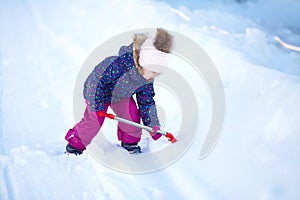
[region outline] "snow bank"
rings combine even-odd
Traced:
[[[239,9],[235,4],[227,6],[221,3],[212,8],[210,3],[199,4],[199,9],[176,6],[172,7],[162,2],[128,0],[125,5],[123,1],[91,1],[75,2],[57,1],[45,4],[34,1],[18,2],[5,2],[1,8],[1,40],[1,65],[0,82],[1,102],[0,125],[0,199],[9,199],[158,199],[298,199],[300,195],[299,190],[299,145],[300,93],[299,68],[300,58],[299,53],[283,48],[274,39],[274,35],[279,35],[287,41],[296,45],[300,44],[299,34],[295,33],[300,17],[294,13],[299,1],[288,0],[283,7],[283,1],[262,1],[248,3],[244,9]],[[76,77],[85,58],[101,43],[116,34],[133,29],[158,26],[177,31],[190,37],[204,48],[217,66],[225,87],[227,107],[226,120],[222,137],[212,154],[204,160],[199,160],[198,155],[209,120],[201,118],[200,122],[202,127],[192,146],[182,158],[169,167],[158,172],[140,175],[122,174],[105,167],[94,159],[86,152],[80,157],[62,155],[65,144],[63,140],[65,133],[74,123],[72,107],[72,96]],[[201,111],[208,113],[209,96],[200,90],[197,94]],[[253,10],[257,10],[263,21],[253,18]],[[264,11],[267,7],[276,11],[278,15]],[[199,91],[198,82],[193,89]],[[196,82],[191,74],[191,84]]]
[[[270,28],[280,27],[280,28],[288,26],[290,28],[296,31],[299,31],[299,23],[300,25],[299,12],[300,2],[297,0],[233,0],[213,0],[205,1],[191,0],[187,1],[181,0],[167,0],[164,2],[167,2],[174,6],[174,7],[181,8],[185,7],[194,10],[205,9],[214,10],[221,13],[233,13],[235,16],[247,18]]]

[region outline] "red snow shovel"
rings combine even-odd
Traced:
[[[134,126],[139,128],[144,129],[150,132],[153,132],[153,129],[150,127],[134,122],[131,121],[126,119],[121,118],[113,114],[108,114],[100,111],[98,114],[101,117],[106,117],[110,119],[111,119],[124,123]],[[176,139],[171,133],[160,130],[158,130],[157,133],[162,135],[166,137],[167,137],[170,142],[175,143],[177,141]]]

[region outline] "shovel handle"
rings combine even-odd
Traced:
[[[112,114],[104,113],[106,112],[99,111],[98,114],[101,117],[106,117],[110,119],[122,122],[130,125],[144,129],[151,132],[152,131],[153,131],[151,127],[146,126],[135,122],[133,122],[129,120],[118,117],[116,115]],[[170,143],[175,143],[177,141],[176,139],[171,133],[160,130],[156,133],[163,135],[168,138],[168,141],[172,142]]]

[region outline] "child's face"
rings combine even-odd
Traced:
[[[159,76],[160,74],[161,73],[154,72],[149,70],[145,68],[143,68],[142,71],[143,72],[142,76],[147,80],[151,80]]]

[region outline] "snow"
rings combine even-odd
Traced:
[[[0,199],[189,199],[300,199],[299,143],[300,120],[300,56],[299,52],[286,49],[273,38],[278,35],[284,42],[300,47],[299,24],[299,1],[293,0],[262,1],[258,0],[239,4],[229,1],[191,1],[185,4],[179,1],[146,1],[128,0],[125,5],[121,0],[107,1],[52,1],[48,3],[31,0],[3,2],[1,8],[0,97]],[[199,104],[199,133],[186,153],[173,163],[158,171],[142,174],[131,174],[118,172],[102,164],[89,152],[76,156],[63,154],[66,143],[63,138],[67,130],[74,125],[73,108],[73,94],[76,78],[85,59],[97,46],[111,37],[123,32],[146,27],[163,27],[186,35],[203,47],[215,64],[222,79],[226,97],[226,116],[222,136],[211,154],[203,160],[198,159],[203,139],[208,128],[211,115],[209,95],[203,83],[191,70],[181,70],[182,75],[192,87]],[[165,88],[159,88],[157,94],[157,102],[166,109],[164,115],[167,129],[176,130],[182,119],[173,117],[180,111],[176,98],[170,98],[170,103],[164,101]],[[141,142],[147,153],[157,151],[169,144],[164,139],[154,142],[146,138]],[[116,138],[108,134],[116,129],[114,122],[107,121],[103,130],[110,141],[116,142]],[[174,59],[174,68],[179,68],[188,64]]]

